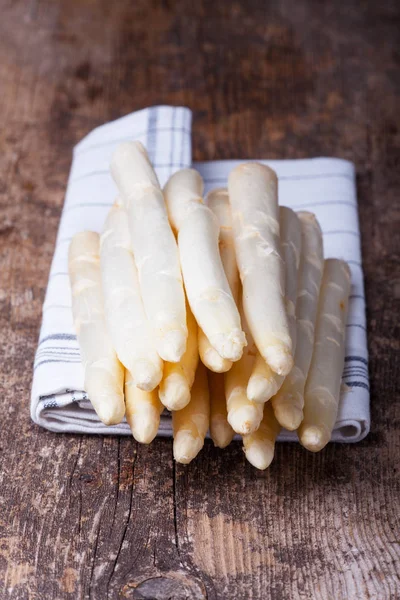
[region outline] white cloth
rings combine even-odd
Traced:
[[[181,168],[191,166],[191,110],[181,107],[158,106],[142,110],[97,128],[84,138],[75,148],[43,310],[43,318],[39,342],[35,360],[31,402],[31,416],[36,423],[52,431],[65,432],[115,434],[131,434],[125,421],[116,426],[106,427],[98,419],[83,389],[84,380],[78,345],[72,321],[70,288],[67,267],[68,246],[74,234],[85,229],[101,231],[107,213],[116,195],[117,190],[109,172],[110,158],[117,144],[124,140],[138,139],[146,146],[162,186],[172,173]],[[323,231],[325,256],[342,258],[349,263],[353,275],[347,328],[346,359],[343,379],[344,383],[338,418],[333,435],[333,441],[356,442],[365,437],[370,427],[368,365],[364,293],[354,168],[351,163],[340,159],[316,158],[299,160],[263,161],[277,171],[279,182],[279,202],[292,208],[309,210],[315,212]],[[206,191],[213,187],[226,185],[228,173],[239,161],[213,161],[194,164],[204,178]],[[171,435],[171,417],[164,413],[159,432],[163,437]],[[280,440],[296,440],[295,434],[283,431]]]

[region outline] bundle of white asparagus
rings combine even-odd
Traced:
[[[157,434],[162,410],[172,410],[174,459],[186,465],[200,452],[208,431],[216,447],[226,448],[236,433],[242,435],[244,452],[250,463],[259,469],[266,469],[273,459],[275,442],[281,427],[297,432],[302,445],[313,452],[319,451],[329,442],[337,415],[344,358],[345,327],[351,274],[346,263],[336,259],[324,260],[321,231],[315,215],[278,206],[277,177],[273,170],[256,162],[240,165],[231,172],[227,189],[215,189],[203,200],[203,182],[198,172],[189,168],[175,173],[162,190],[144,147],[138,141],[120,144],[111,161],[111,171],[119,192],[100,235],[88,231],[77,234],[70,243],[69,262],[74,318],[85,374],[85,389],[100,419],[108,426],[120,422],[125,417],[137,442],[150,443]]]

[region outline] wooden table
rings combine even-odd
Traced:
[[[395,402],[399,389],[399,322],[397,310],[400,296],[398,207],[400,174],[399,94],[399,4],[393,0],[333,2],[329,0],[215,1],[0,0],[0,334],[1,378],[0,599],[213,599],[400,599],[399,562],[399,407]],[[157,440],[148,448],[123,438],[51,434],[31,423],[28,409],[33,360],[47,280],[74,144],[96,125],[154,103],[184,104],[194,109],[194,158],[199,159],[242,157],[296,158],[324,155],[342,157],[356,162],[371,360],[372,432],[364,442],[353,446],[332,444],[316,456],[295,445],[279,444],[274,463],[267,472],[258,472],[246,462],[239,444],[219,452],[209,443],[189,468],[173,464],[171,440]]]

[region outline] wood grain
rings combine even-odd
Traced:
[[[126,0],[0,0],[0,348],[1,456],[0,493],[0,598],[16,600],[132,598],[233,600],[240,599],[395,599],[400,597],[399,466],[400,445],[399,380],[399,226],[400,140],[398,110],[400,96],[399,43],[400,6],[395,0],[334,2],[327,0],[236,1]],[[279,444],[274,463],[267,473],[257,473],[246,461],[238,444],[219,452],[209,442],[197,460],[187,468],[173,464],[171,441],[158,439],[147,449],[127,439],[52,434],[35,426],[29,420],[28,401],[41,310],[74,143],[96,125],[154,103],[188,104],[194,111],[194,159],[245,157],[293,158],[322,155],[339,156],[356,162],[371,360],[372,432],[366,441],[353,446],[331,445],[315,456],[296,445]]]

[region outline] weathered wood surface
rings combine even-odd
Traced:
[[[214,1],[0,0],[0,400],[1,404],[0,599],[154,598],[161,599],[373,599],[400,598],[399,465],[399,319],[400,278],[398,246],[400,162],[399,103],[400,98],[399,49],[400,6],[395,0],[334,2],[305,0],[222,2]],[[158,440],[146,449],[127,439],[51,434],[31,424],[28,411],[31,371],[46,283],[74,144],[95,125],[153,103],[180,103],[194,108],[194,158],[258,157],[287,158],[326,155],[348,158],[356,163],[368,312],[372,401],[372,434],[356,446],[331,445],[316,456],[295,445],[279,445],[271,470],[260,474],[247,464],[239,445],[220,452],[209,444],[189,468],[173,465],[171,441]]]

